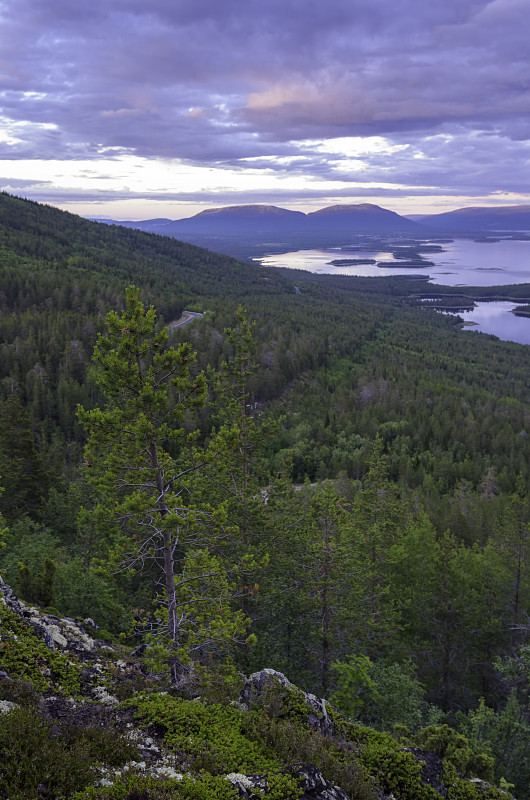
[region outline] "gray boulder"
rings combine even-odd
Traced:
[[[272,669],[264,669],[250,675],[246,680],[238,701],[240,705],[249,710],[254,707],[266,708],[269,714],[280,718],[289,714],[289,707],[293,701],[302,702],[307,710],[307,723],[313,729],[318,731],[325,736],[332,736],[334,732],[334,726],[328,714],[328,705],[326,700],[317,697],[313,694],[304,692],[292,684],[283,674]]]

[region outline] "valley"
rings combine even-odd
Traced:
[[[299,730],[301,694],[277,724],[264,716],[244,717],[237,707],[246,676],[271,668],[340,711],[366,771],[352,799],[435,800],[403,747],[447,753],[458,740],[466,757],[443,767],[453,800],[485,796],[456,772],[489,782],[485,797],[500,799],[503,779],[519,800],[528,800],[530,721],[527,687],[530,568],[527,551],[530,475],[530,347],[461,329],[461,321],[426,306],[452,306],[505,297],[522,307],[529,301],[526,284],[429,287],[428,275],[346,275],[339,264],[329,273],[237,260],[167,236],[93,222],[3,193],[0,197],[0,449],[1,572],[5,597],[19,596],[35,623],[64,640],[69,624],[98,626],[99,668],[69,649],[57,652],[7,604],[0,604],[0,693],[12,727],[47,738],[47,692],[97,710],[106,692],[133,709],[135,722],[160,737],[193,781],[183,784],[184,799],[237,796],[223,775],[268,770],[282,800],[297,794],[283,768],[314,756],[335,785],[347,780],[341,749]],[[361,255],[377,261],[379,252],[444,259],[455,242],[368,235],[372,248]],[[94,774],[79,769],[75,791],[83,798],[127,797],[132,786],[120,777],[114,789],[93,786]],[[229,755],[213,732],[222,724],[253,758]],[[33,775],[22,790],[0,771],[5,796],[35,800]],[[354,236],[345,250],[324,251],[317,259],[358,259]],[[177,789],[158,783],[139,782],[149,799]],[[55,765],[67,743],[61,722],[53,744]],[[1,742],[12,764],[21,739],[14,734]],[[493,254],[504,242],[471,244]],[[105,743],[106,758],[126,759],[127,746],[111,755]],[[188,314],[192,324],[164,327]],[[527,242],[510,240],[507,247],[527,247]],[[346,269],[379,268],[351,263]],[[203,743],[194,751],[189,736]]]

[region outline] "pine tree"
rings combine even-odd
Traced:
[[[157,641],[168,659],[173,685],[181,686],[192,679],[200,662],[204,662],[212,648],[221,649],[244,633],[246,626],[244,614],[230,611],[230,579],[223,564],[209,551],[227,534],[224,507],[196,506],[189,491],[189,476],[201,468],[201,462],[193,461],[186,446],[189,437],[182,426],[185,415],[205,402],[205,381],[203,375],[193,376],[190,370],[195,358],[187,342],[176,348],[167,347],[167,330],[156,331],[156,312],[152,306],[146,312],[135,287],[127,289],[127,306],[120,316],[114,311],[107,316],[105,334],[99,336],[94,352],[101,387],[107,400],[104,408],[87,411],[80,407],[77,413],[89,436],[85,451],[86,473],[99,501],[90,516],[110,539],[121,568],[138,569],[152,559],[157,566],[160,584]]]

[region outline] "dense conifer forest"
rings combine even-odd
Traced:
[[[21,599],[63,616],[94,619],[107,641],[142,650],[146,672],[183,697],[192,697],[200,685],[227,692],[238,676],[270,666],[304,689],[329,699],[350,720],[393,735],[397,741],[428,749],[443,736],[483,758],[480,777],[510,785],[519,800],[530,799],[530,505],[530,348],[461,329],[459,320],[416,305],[417,288],[409,279],[357,279],[262,268],[165,237],[90,221],[2,193],[0,201],[0,509],[3,520],[0,573]],[[204,314],[185,327],[165,327],[185,310]]]

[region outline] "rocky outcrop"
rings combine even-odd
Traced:
[[[349,800],[348,795],[341,789],[326,779],[314,765],[301,763],[292,766],[286,773],[296,780],[302,792],[299,800]],[[240,797],[249,800],[262,800],[263,794],[267,789],[267,780],[265,776],[255,775],[249,776],[237,773],[231,773],[225,777],[238,789]]]
[[[48,614],[37,608],[26,604],[19,600],[13,591],[3,580],[0,575],[0,598],[10,610],[16,614],[24,621],[29,623],[37,634],[51,650],[73,651],[80,654],[93,651],[97,645],[94,638],[87,633],[84,626],[70,618],[60,618],[54,615]],[[92,620],[87,619],[85,624],[96,627]]]
[[[87,634],[85,626],[95,626],[87,619],[82,625],[71,619],[62,619],[21,602],[0,577],[0,601],[11,613],[3,612],[0,625],[0,642],[7,654],[18,651],[18,658],[6,659],[0,672],[0,716],[17,714],[18,705],[32,703],[37,715],[53,724],[51,730],[58,736],[71,725],[89,729],[109,728],[133,744],[132,760],[118,766],[96,765],[99,776],[95,784],[104,787],[119,782],[168,779],[202,781],[201,774],[192,770],[197,751],[172,750],[165,738],[166,729],[155,716],[146,730],[140,728],[133,707],[120,705],[119,700],[153,685],[151,679],[142,672],[142,666],[130,658],[118,659],[116,651]],[[232,704],[243,712],[260,708],[267,713],[245,718],[258,742],[263,735],[269,749],[277,741],[278,764],[270,773],[262,760],[256,761],[256,774],[229,773],[225,777],[245,800],[259,800],[269,791],[276,791],[283,781],[292,793],[294,781],[301,790],[301,800],[350,800],[355,796],[372,796],[378,800],[397,800],[402,783],[423,796],[422,786],[429,787],[429,793],[445,800],[449,794],[441,759],[432,753],[416,748],[399,749],[387,735],[350,725],[326,700],[296,688],[283,674],[272,669],[264,669],[247,677],[238,700]],[[455,785],[477,800],[484,795],[503,799],[505,795],[482,781],[467,781],[451,778]],[[34,634],[40,638],[32,676],[28,676],[28,663],[19,657],[26,639],[32,640],[27,650],[30,658],[35,646]],[[211,746],[209,735],[201,728],[206,754]],[[241,725],[240,715],[234,714],[233,725]],[[177,714],[174,726],[184,725]],[[168,697],[169,702],[191,702]],[[412,758],[420,764],[420,776]],[[26,624],[20,626],[13,614]],[[185,714],[186,719],[193,713],[188,709]]]
[[[248,710],[253,707],[266,708],[273,712],[274,716],[282,717],[282,705],[286,703],[287,699],[293,699],[293,695],[304,704],[307,710],[307,722],[310,727],[325,736],[332,736],[334,732],[334,726],[328,714],[327,702],[310,693],[305,693],[293,685],[283,674],[272,669],[264,669],[249,676],[246,680],[239,698],[239,704]]]
[[[348,795],[340,788],[324,778],[322,774],[314,765],[302,763],[293,765],[290,771],[291,776],[298,780],[300,788],[303,790],[300,800],[349,800]]]
[[[327,701],[297,688],[283,674],[272,669],[264,669],[249,676],[246,680],[238,701],[238,706],[243,709],[262,708],[270,715],[280,719],[302,712],[309,727],[326,737],[333,737],[337,733],[330,715],[331,708]],[[348,796],[343,790],[327,781],[317,768],[311,764],[294,764],[287,773],[300,779],[300,786],[303,790],[302,800],[348,800]],[[412,746],[401,751],[409,753],[421,766],[421,774],[420,779],[423,786],[429,787],[445,800],[448,795],[448,789],[443,782],[444,769],[442,759],[435,754]],[[241,796],[252,800],[259,796],[258,791],[261,785],[259,776],[239,776],[237,783]],[[477,779],[467,781],[480,791],[495,790],[491,785]],[[378,788],[377,783],[373,787],[378,800],[392,800],[394,794],[389,794]],[[338,713],[334,708],[333,715],[336,721]],[[252,793],[253,787],[257,793]]]

